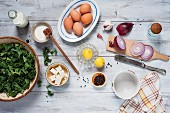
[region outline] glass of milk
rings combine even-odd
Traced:
[[[23,28],[27,26],[28,22],[28,17],[23,14],[22,12],[13,10],[10,10],[8,13],[9,18],[12,19],[13,24],[21,28]]]

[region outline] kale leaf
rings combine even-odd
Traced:
[[[51,53],[51,55],[57,55],[57,50],[55,49],[54,48],[51,52],[49,48],[45,47],[43,51],[44,63],[45,66],[48,66],[48,63],[51,63],[52,59],[49,58],[49,53]]]
[[[21,44],[7,43],[9,44],[0,44],[0,84],[0,92],[4,92],[9,96],[15,97],[18,93],[24,93],[25,90],[29,88],[30,82],[34,79],[36,74],[35,65],[35,59],[33,55],[34,54],[29,53]]]

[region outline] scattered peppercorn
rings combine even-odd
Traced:
[[[29,43],[29,40],[27,38],[26,42]]]

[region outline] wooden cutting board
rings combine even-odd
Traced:
[[[109,47],[109,41],[112,41],[113,43],[115,36],[111,36],[108,38],[108,42],[107,45],[106,50],[114,52],[118,54],[123,54],[134,58],[141,59],[142,59],[140,56],[136,57],[132,56],[130,52],[130,49],[132,45],[135,41],[126,39],[124,39],[126,43],[126,50],[122,51],[114,47],[110,48],[112,47]],[[161,60],[168,61],[169,59],[170,58],[166,55],[161,54],[158,52],[153,48],[154,52],[154,53],[151,59],[150,60],[160,59]]]

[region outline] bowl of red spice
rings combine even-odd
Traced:
[[[92,83],[94,87],[98,87],[99,88],[105,86],[106,82],[106,76],[101,72],[97,72],[93,74],[92,79]]]

